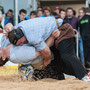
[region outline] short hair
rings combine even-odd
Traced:
[[[48,10],[50,13],[51,11],[52,10],[48,7],[45,7],[43,10],[43,11]]]
[[[59,13],[60,12],[61,14],[61,11],[66,12],[66,10],[64,9],[60,9]]]
[[[32,15],[36,15],[37,17],[37,12],[35,11],[31,11],[30,16]]]
[[[90,8],[85,8],[85,13],[90,13]]]
[[[76,11],[71,7],[70,7],[66,9],[66,13],[68,10],[72,10],[74,17],[76,15]]]
[[[12,12],[13,14],[13,10],[11,9],[9,9],[8,12]]]
[[[37,10],[37,14],[39,11],[43,13],[43,10],[39,10],[38,12]]]
[[[86,13],[86,9],[83,7],[78,10],[80,11],[81,10],[85,13]]]
[[[19,14],[23,13],[27,14],[27,11],[25,9],[21,9],[19,12]]]
[[[43,10],[42,7],[38,7],[37,9],[41,8],[39,9]]]
[[[68,10],[72,10],[73,12],[73,8],[72,7],[68,7],[66,10],[67,13]]]

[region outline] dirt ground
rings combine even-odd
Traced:
[[[78,80],[70,78],[68,78],[65,80],[57,81],[59,80],[49,79],[45,79],[37,81],[31,81],[33,82],[29,81],[22,81],[20,77],[17,75],[13,76],[0,76],[0,90],[90,90],[90,83],[85,82]]]

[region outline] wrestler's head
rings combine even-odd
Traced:
[[[27,40],[22,31],[20,28],[16,28],[18,29],[15,29],[8,33],[8,37],[10,42],[14,45],[22,45],[28,42],[27,41]]]

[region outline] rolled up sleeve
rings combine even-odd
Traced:
[[[45,42],[43,41],[41,41],[41,42],[35,45],[37,51],[41,51],[42,50],[47,46]]]
[[[41,51],[42,50],[47,46],[44,40],[37,35],[36,37],[31,37],[33,38],[30,37],[28,38],[29,44],[33,45],[37,51]],[[37,38],[38,38],[38,39],[37,40]]]

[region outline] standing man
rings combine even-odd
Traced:
[[[77,19],[74,15],[74,11],[73,8],[67,8],[66,10],[68,22],[73,28],[74,29],[78,30],[78,17]]]
[[[45,8],[44,8],[43,12],[44,10],[44,14],[40,17],[46,17],[50,16],[53,17],[53,14],[52,16],[51,11],[49,7]]]
[[[88,12],[85,12],[85,8],[81,8],[83,9],[80,9],[82,17],[81,18],[79,22],[80,29],[80,33],[82,37],[84,49],[84,55],[85,59],[86,67],[90,68],[90,15],[85,14]]]
[[[7,25],[5,24],[10,23],[14,24],[13,15],[13,10],[9,9],[7,13],[6,12],[5,20],[4,24]]]
[[[18,23],[24,20],[28,20],[26,18],[27,11],[25,9],[21,9],[19,12]]]

